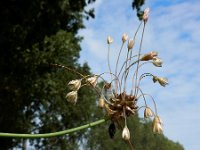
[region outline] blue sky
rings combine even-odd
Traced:
[[[152,51],[158,51],[161,58],[163,59],[164,63],[162,68],[156,68],[151,65],[144,66],[144,71],[153,73],[159,76],[166,76],[169,80],[169,85],[165,88],[161,87],[156,84],[152,84],[151,79],[145,79],[142,85],[141,85],[144,91],[152,95],[156,100],[159,113],[164,123],[164,134],[170,139],[180,142],[184,146],[186,150],[199,150],[200,146],[199,142],[200,136],[200,70],[199,66],[200,62],[200,1],[196,0],[192,0],[188,1],[184,0],[146,0],[146,3],[144,7],[150,7],[150,14],[145,33],[144,41],[142,49],[142,53],[146,53]],[[80,62],[88,62],[94,74],[98,74],[102,72],[108,71],[106,58],[107,50],[106,38],[109,34],[115,39],[111,49],[112,57],[111,62],[115,60],[121,44],[121,37],[123,33],[127,33],[129,37],[133,36],[136,29],[139,23],[137,19],[135,11],[132,10],[131,5],[131,0],[112,0],[108,1],[104,0],[98,0],[93,6],[95,9],[96,18],[85,22],[86,26],[86,29],[80,31],[80,35],[85,37],[81,44],[82,48]],[[122,59],[126,55],[122,54]],[[135,41],[138,43],[139,39]]]

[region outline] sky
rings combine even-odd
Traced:
[[[199,150],[200,146],[199,142],[200,136],[200,85],[200,20],[200,0],[147,0],[145,4],[142,8],[150,7],[150,12],[149,19],[145,28],[144,39],[142,47],[142,54],[152,51],[159,51],[159,56],[164,62],[162,68],[156,68],[149,64],[142,68],[140,72],[150,72],[156,75],[167,77],[169,81],[169,85],[164,88],[157,84],[153,84],[151,79],[147,78],[141,84],[143,91],[152,95],[155,99],[157,104],[159,115],[162,119],[164,123],[164,134],[170,139],[183,145],[186,150]],[[94,74],[99,74],[102,72],[108,71],[107,62],[107,45],[106,41],[108,34],[114,38],[114,42],[111,46],[111,68],[114,67],[116,59],[121,43],[121,38],[123,33],[127,33],[129,37],[133,37],[139,22],[136,16],[136,12],[132,10],[131,6],[132,0],[97,0],[96,3],[90,6],[95,8],[95,18],[85,22],[86,28],[78,33],[85,38],[84,39],[81,44],[82,49],[79,62],[82,63],[87,62]],[[141,32],[140,32],[136,41],[135,47],[132,51],[136,53],[138,48]],[[125,58],[125,53],[122,52],[121,59]]]

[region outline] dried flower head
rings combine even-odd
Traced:
[[[162,65],[163,61],[159,58],[157,57],[153,57],[152,62],[154,66],[158,67],[162,67]]]
[[[158,52],[153,51],[149,53],[144,55],[145,56],[141,56],[143,57],[139,60],[143,61],[147,61],[151,60],[158,55]]]
[[[144,117],[146,118],[154,116],[153,115],[153,114],[152,110],[148,107],[146,107],[144,111]]]
[[[66,95],[66,97],[67,101],[71,103],[76,104],[78,96],[77,95],[77,91],[72,91],[70,92]]]
[[[126,125],[123,129],[122,134],[122,138],[125,140],[130,140],[130,132],[127,126]]]
[[[125,43],[127,41],[128,37],[128,36],[125,32],[122,36],[122,42]]]
[[[107,39],[107,43],[109,44],[113,43],[113,38],[110,36],[108,36]]]
[[[164,77],[161,77],[153,76],[153,79],[154,83],[158,81],[161,86],[165,87],[168,83],[168,79]]]
[[[133,48],[134,44],[134,39],[129,39],[128,44],[128,50],[131,50]]]
[[[153,121],[153,132],[156,133],[157,133],[161,134],[163,131],[161,118],[160,120],[159,116],[156,116]]]
[[[69,89],[75,91],[79,90],[79,89],[81,86],[81,80],[79,79],[75,80],[73,80],[68,83],[68,85]]]
[[[147,7],[144,11],[143,17],[143,21],[146,23],[148,20],[149,13],[150,9],[148,8]]]
[[[87,81],[89,84],[90,86],[91,84],[94,88],[96,86],[98,78],[99,77],[95,75],[95,76],[88,78]]]

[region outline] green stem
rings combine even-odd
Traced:
[[[107,119],[103,119],[96,121],[82,126],[73,128],[71,129],[66,130],[52,133],[36,134],[26,134],[10,133],[1,133],[0,131],[0,137],[19,138],[47,138],[59,136],[63,136],[63,135],[78,131],[84,129],[98,125],[105,122],[106,120]]]

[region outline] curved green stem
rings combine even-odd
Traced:
[[[79,127],[74,127],[76,128],[69,129],[62,131],[60,131],[52,133],[36,134],[26,134],[10,133],[1,133],[0,131],[0,137],[18,138],[47,138],[59,136],[63,136],[63,135],[78,131],[84,129],[98,125],[105,122],[107,120],[105,119],[100,119],[100,120],[90,123],[87,124]]]

